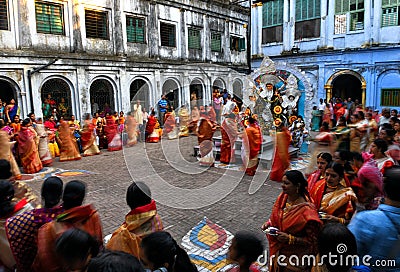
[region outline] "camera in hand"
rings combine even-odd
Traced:
[[[279,229],[275,227],[269,227],[263,231],[265,232],[265,233],[272,236],[277,236],[279,231]]]

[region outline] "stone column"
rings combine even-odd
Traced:
[[[113,33],[114,51],[116,55],[122,55],[125,53],[124,46],[123,34],[122,19],[122,6],[125,1],[118,0],[114,0],[114,18]]]
[[[187,36],[188,34],[186,30],[186,23],[185,10],[184,8],[180,8],[180,29],[178,33],[181,37],[180,41],[181,47],[180,57],[185,60],[186,60],[188,56],[187,41]]]
[[[28,4],[26,0],[19,0],[18,3],[18,27],[19,25],[18,32],[17,32],[19,36],[20,45],[19,49],[30,48],[32,47],[32,39],[30,27],[32,26],[32,28],[36,27],[34,22],[34,18],[30,18],[31,16],[35,16],[35,10],[33,5],[33,10],[31,13],[31,9]]]
[[[263,23],[262,2],[260,2],[256,4],[257,6],[257,10],[258,19],[257,17],[258,22],[257,24],[258,26],[256,35],[259,37],[257,45],[256,54],[262,54],[262,35]]]
[[[71,37],[73,40],[73,47],[72,52],[82,52],[84,51],[83,46],[82,31],[84,24],[84,16],[85,12],[84,8],[80,3],[79,5],[79,1],[73,1],[72,20],[72,28],[73,28],[72,32],[73,36]]]
[[[224,33],[222,39],[222,49],[224,53],[224,54],[223,58],[226,63],[230,63],[231,61],[230,42],[230,36],[229,32],[230,26],[230,20],[228,19],[226,19],[224,23]]]
[[[155,1],[151,1],[149,4],[149,14],[152,16],[148,16],[148,22],[149,42],[149,57],[157,57],[159,54],[159,41],[158,20],[159,10],[157,5]]]
[[[380,29],[381,21],[382,5],[382,1],[380,0],[371,0],[374,1],[374,9],[372,27],[372,32],[371,30],[372,35],[371,36],[373,40],[372,39],[372,43],[377,44],[379,43],[380,32],[381,28]]]
[[[321,1],[321,14],[320,33],[319,46],[323,48],[326,47],[327,43],[327,36],[330,36],[328,35],[327,34],[327,13],[328,9],[327,2],[325,1]]]
[[[328,9],[328,13],[326,21],[327,26],[326,41],[326,46],[329,48],[333,48],[333,41],[335,22],[335,1],[329,1]]]
[[[290,42],[290,33],[289,35],[290,30],[289,13],[289,0],[284,0],[283,17],[283,49],[284,51],[288,51],[291,49]]]
[[[202,49],[203,47],[202,53],[203,57],[203,61],[206,61],[211,59],[211,45],[210,47],[211,41],[211,31],[209,27],[209,23],[208,20],[209,18],[207,14],[203,15],[203,23],[204,21],[203,30],[203,38],[204,36],[203,42]]]

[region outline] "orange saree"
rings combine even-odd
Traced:
[[[273,207],[270,219],[269,220],[268,225],[278,228],[281,231],[302,239],[305,243],[299,243],[290,245],[286,243],[279,242],[275,236],[268,235],[270,253],[269,255],[272,260],[269,271],[280,271],[277,261],[278,256],[286,256],[286,271],[309,271],[312,267],[305,264],[294,267],[290,265],[288,260],[290,256],[295,255],[301,260],[303,255],[315,255],[317,252],[317,236],[322,224],[316,209],[312,203],[306,202],[291,206],[286,207],[287,198],[287,194],[281,193],[278,197]]]
[[[213,146],[212,139],[215,128],[211,122],[205,118],[200,118],[198,125],[197,131],[199,147],[200,154],[201,156],[200,161],[200,165],[205,166],[212,166],[214,163],[213,150]]]
[[[237,124],[235,120],[231,118],[225,118],[221,126],[221,131],[222,139],[221,143],[220,162],[226,164],[228,164],[235,161],[235,142],[237,138],[238,135]]]
[[[258,155],[261,149],[262,139],[262,135],[259,127],[255,125],[251,125],[245,129],[245,133],[243,135],[242,155],[242,159],[245,169],[246,167],[245,173],[251,176],[255,175],[256,170],[258,165]]]
[[[272,167],[270,174],[269,179],[275,181],[281,181],[283,177],[284,173],[290,164],[289,158],[289,154],[288,150],[291,138],[290,133],[286,128],[282,128],[282,131],[277,131],[276,134],[275,150],[274,155]]]
[[[28,127],[22,127],[19,133],[18,142],[18,150],[21,162],[23,167],[24,173],[31,174],[39,172],[43,167],[42,163],[40,159],[37,145],[35,141],[37,137],[36,133]]]
[[[110,250],[123,251],[139,258],[140,256],[140,243],[143,237],[153,232],[163,230],[163,225],[160,217],[157,212],[156,205],[155,201],[153,199],[150,204],[137,208],[128,213],[125,218],[125,222],[112,234],[112,236],[106,246],[106,248]]]
[[[58,134],[60,145],[60,162],[67,161],[76,160],[80,160],[81,156],[78,150],[77,144],[74,135],[73,137],[73,132],[70,128],[68,122],[64,121],[62,121],[59,128],[59,134]]]
[[[329,193],[325,193],[326,187],[326,183],[325,179],[323,179],[318,181],[310,192],[310,196],[312,200],[318,211],[341,218],[350,219],[355,210],[355,203],[357,200],[357,198],[351,187],[345,187],[340,183],[335,191]]]
[[[85,123],[81,132],[81,142],[84,156],[89,156],[96,155],[100,154],[100,151],[98,147],[95,142],[95,137],[94,132],[95,126],[89,121],[85,122]]]

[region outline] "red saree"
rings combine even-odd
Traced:
[[[59,128],[59,136],[58,134],[60,145],[60,162],[67,161],[76,160],[80,160],[81,156],[78,150],[77,144],[74,135],[73,137],[73,132],[70,128],[68,122],[64,121],[62,121]]]
[[[85,123],[81,132],[81,142],[82,148],[84,152],[84,156],[90,156],[100,154],[100,151],[98,147],[95,142],[95,137],[94,132],[95,126],[89,121],[85,122]]]
[[[63,211],[63,207],[57,207],[53,208],[45,208],[32,210],[10,218],[6,221],[6,229],[7,235],[16,263],[18,271],[25,272],[31,271],[31,267],[35,258],[37,251],[37,236],[39,228],[46,223],[50,222],[55,219],[55,217]]]
[[[87,232],[91,235],[102,245],[103,240],[103,236],[101,224],[99,216],[96,210],[95,211],[91,205],[87,205],[83,206],[80,206],[67,210],[63,213],[57,216],[56,220],[48,223],[44,225],[39,229],[37,243],[38,251],[32,267],[34,271],[45,271],[50,272],[63,271],[55,252],[55,243],[58,237],[59,237],[67,230],[73,227],[78,228]]]
[[[116,124],[115,120],[112,116],[108,116],[107,118],[106,116],[106,126],[104,126],[104,131],[107,138],[108,146],[108,151],[115,151],[122,150],[122,141],[117,129],[118,125]]]
[[[198,125],[197,132],[199,147],[200,154],[201,156],[200,161],[200,165],[206,166],[210,166],[214,164],[213,147],[212,139],[215,129],[215,128],[210,121],[204,118],[201,118]]]
[[[306,202],[291,206],[286,208],[287,194],[281,193],[278,197],[273,207],[271,215],[268,224],[270,226],[276,227],[281,231],[299,238],[301,238],[307,243],[290,245],[286,243],[279,242],[275,236],[268,235],[269,245],[270,250],[269,254],[270,258],[275,257],[270,265],[270,272],[279,271],[279,267],[276,261],[279,255],[287,256],[286,261],[287,264],[286,269],[289,271],[309,271],[312,267],[306,266],[293,267],[289,264],[288,260],[290,256],[295,255],[301,260],[303,255],[316,254],[317,236],[322,224],[316,209],[312,203]]]
[[[237,124],[235,120],[230,118],[225,118],[223,122],[222,121],[221,130],[222,140],[221,144],[220,161],[221,163],[228,164],[235,161],[235,150],[234,145],[238,135]]]
[[[168,136],[168,139],[174,139],[178,137],[177,130],[176,132],[176,127],[175,114],[171,112],[167,112],[165,115],[164,120],[164,124],[163,133]]]
[[[289,167],[290,163],[289,158],[289,154],[288,150],[291,138],[290,133],[287,128],[283,128],[282,131],[277,131],[276,134],[275,150],[274,155],[272,167],[269,178],[270,180],[277,181],[281,182],[285,171]]]
[[[37,136],[36,133],[27,127],[22,127],[19,133],[18,142],[18,150],[21,162],[23,167],[24,173],[31,174],[39,172],[43,167],[42,163],[39,156],[38,148],[36,144],[35,140]]]
[[[113,233],[111,238],[105,247],[110,250],[123,251],[139,258],[140,256],[140,243],[143,237],[149,234],[154,232],[163,230],[163,225],[160,217],[157,212],[156,205],[155,201],[153,199],[151,203],[137,208],[128,213],[125,218],[125,222]]]
[[[146,124],[146,131],[145,129],[146,135],[146,141],[148,141],[149,136],[153,133],[155,126],[157,122],[157,120],[155,116],[151,115],[148,118],[148,120]]]
[[[245,133],[243,135],[243,143],[242,160],[246,169],[245,172],[247,175],[251,176],[255,175],[258,164],[258,155],[261,149],[262,139],[262,135],[259,127],[255,125],[251,125],[245,129]]]

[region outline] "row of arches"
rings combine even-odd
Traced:
[[[39,89],[40,103],[43,111],[45,101],[53,101],[59,106],[61,102],[66,108],[65,115],[69,116],[87,112],[94,114],[95,111],[103,111],[108,108],[113,111],[124,110],[133,110],[133,106],[138,99],[146,109],[155,105],[160,97],[156,97],[156,92],[150,80],[144,77],[138,77],[133,80],[129,87],[129,94],[130,108],[121,108],[121,105],[126,103],[119,103],[118,100],[124,101],[126,97],[119,98],[116,94],[116,86],[112,80],[108,78],[100,78],[96,79],[88,86],[90,98],[87,99],[90,107],[83,112],[79,109],[80,105],[78,96],[73,90],[73,85],[68,79],[56,76],[52,76],[43,82]],[[201,78],[193,78],[188,87],[182,85],[178,79],[174,78],[166,78],[161,87],[161,94],[166,95],[171,105],[177,108],[184,104],[189,105],[185,90],[195,93],[199,104],[203,105],[210,102],[211,96],[207,87]],[[22,99],[18,85],[7,79],[0,78],[0,100],[8,102],[13,98],[21,106]],[[243,83],[237,78],[233,83],[233,92],[238,95],[242,93]],[[227,88],[227,83],[219,77],[213,83],[211,87],[221,89]]]

